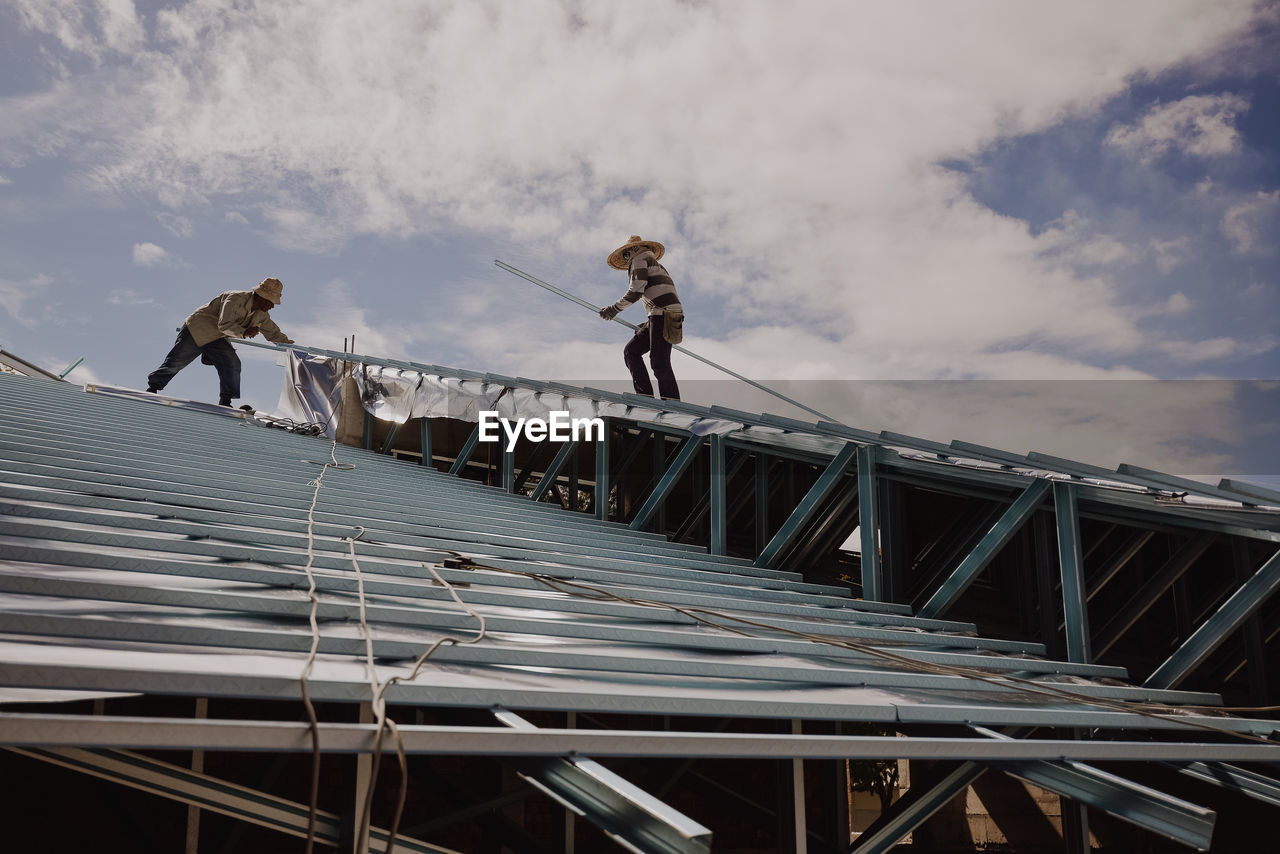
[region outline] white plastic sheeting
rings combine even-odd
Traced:
[[[570,418],[619,417],[676,428],[698,435],[735,433],[744,429],[741,423],[598,400],[586,396],[514,387],[484,381],[436,375],[401,368],[346,362],[336,359],[289,352],[287,374],[279,405],[281,416],[298,421],[328,424],[326,435],[332,437],[336,419],[331,415],[336,408],[344,366],[349,365],[365,411],[380,420],[401,424],[413,418],[441,417],[478,423],[481,411],[495,411],[505,419],[534,418],[549,420],[551,412],[568,412]]]

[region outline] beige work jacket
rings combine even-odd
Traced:
[[[253,310],[253,291],[230,291],[219,295],[206,305],[196,310],[186,319],[185,324],[197,346],[204,346],[222,337],[243,338],[250,327],[258,327],[266,339],[275,343],[292,344],[293,340],[285,336],[266,311]]]

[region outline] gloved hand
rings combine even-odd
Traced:
[[[254,337],[259,334],[260,329],[256,326],[251,326],[246,329],[244,336],[246,339],[250,339]]]
[[[606,321],[611,320],[619,313],[619,309],[614,305],[608,305],[599,310],[599,316]]]

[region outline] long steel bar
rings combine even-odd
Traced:
[[[943,779],[931,787],[913,786],[896,802],[890,807],[889,819],[878,821],[850,847],[851,854],[886,854],[913,831],[986,772],[986,766],[969,760],[954,770]]]
[[[529,498],[534,502],[539,502],[555,484],[568,461],[577,451],[580,442],[572,440],[562,444],[552,461],[545,470],[542,478],[535,487]]]
[[[1090,761],[1247,762],[1273,763],[1280,760],[1280,745],[1233,742],[1086,741],[1055,739],[1016,739],[814,735],[627,730],[561,729],[514,730],[493,727],[421,726],[398,724],[408,753],[443,755],[563,756],[572,754],[613,757],[722,758],[767,759],[921,759],[993,761],[1049,760]],[[7,746],[84,746],[163,750],[180,749],[310,752],[310,725],[299,722],[14,713],[0,713],[0,742]],[[362,724],[320,723],[320,750],[330,753],[368,752],[376,745],[376,727]]]
[[[1149,610],[1213,543],[1216,538],[1212,534],[1202,533],[1183,544],[1154,576],[1146,580],[1140,589],[1097,634],[1097,656],[1103,655]]]
[[[1068,659],[1075,662],[1087,663],[1093,660],[1086,598],[1076,488],[1072,483],[1057,482],[1052,484],[1058,540],[1058,551],[1064,610]]]
[[[829,421],[839,423],[836,419],[797,401],[695,353],[679,345],[673,345],[673,349],[677,350],[754,387],[807,412]],[[495,259],[495,264],[501,268],[562,297],[598,313],[601,308],[503,262]],[[613,320],[635,331],[636,326],[616,316]]]
[[[1184,679],[1270,598],[1280,586],[1280,552],[1277,552],[1247,581],[1164,662],[1148,678],[1143,684],[1154,687],[1175,687]]]
[[[994,761],[993,765],[1030,783],[1107,812],[1145,829],[1200,850],[1208,850],[1216,816],[1213,811],[1075,761],[1052,762],[1048,761]],[[1019,740],[980,728],[974,728],[978,732],[1006,743]]]
[[[710,473],[708,494],[710,511],[710,539],[709,552],[714,555],[724,555],[727,551],[727,490],[726,451],[724,437],[718,434],[713,434],[709,437],[710,457]]]
[[[1051,484],[1048,480],[1037,480],[1020,495],[1000,519],[996,522],[972,551],[967,555],[918,612],[921,616],[939,617],[958,599],[996,555],[1009,541],[1031,515],[1043,502],[1050,492]]]
[[[879,488],[877,473],[877,447],[872,445],[858,445],[856,450],[861,562],[862,598],[874,601],[883,601],[885,597],[885,587],[880,557]]]
[[[71,747],[9,747],[15,753],[221,814],[297,837],[307,836],[308,806],[148,757],[120,750],[89,750]],[[315,841],[336,848],[342,842],[342,820],[337,814],[318,810]],[[394,847],[408,851],[458,853],[405,836],[397,835]],[[379,828],[371,828],[369,849],[372,853],[386,851],[390,833]]]
[[[848,442],[827,466],[818,479],[793,510],[787,520],[756,559],[754,565],[761,568],[774,566],[785,550],[791,546],[794,539],[817,511],[821,504],[841,481],[847,468],[854,461],[859,445]]]
[[[595,473],[593,495],[594,517],[604,522],[610,518],[610,493],[611,489],[610,472],[611,427],[609,422],[606,418],[603,437],[594,443],[595,457]]]
[[[1183,766],[1167,763],[1168,767],[1174,768],[1184,775],[1221,787],[1280,808],[1280,780],[1251,771],[1222,763],[1209,763],[1197,762]]]
[[[665,500],[694,459],[706,441],[704,436],[690,436],[683,444],[668,468],[636,513],[630,524],[631,529],[640,530],[645,526]]]
[[[568,757],[524,757],[516,759],[516,767],[528,781],[571,810],[583,815],[606,834],[624,847],[642,854],[702,854],[710,851],[711,831],[593,760],[576,755]],[[499,721],[519,732],[526,733],[538,732],[538,728],[514,713],[504,709],[496,709],[493,714]]]
[[[72,637],[120,642],[138,641],[213,648],[220,654],[241,648],[261,652],[306,652],[311,637],[305,631],[259,630],[240,625],[189,627],[164,622],[163,614],[149,622],[147,612],[131,611],[127,620],[51,615],[47,613],[0,613],[0,631],[43,637]],[[569,647],[493,643],[482,646],[444,645],[431,657],[434,662],[485,666],[558,668],[569,670],[688,677],[699,677],[709,673],[706,658],[690,658],[675,649],[660,657],[639,655],[632,651],[604,651]],[[863,661],[825,657],[821,660],[778,664],[741,662],[732,659],[715,663],[716,678],[788,682],[800,685],[841,685],[974,692],[987,695],[1010,690],[999,684],[999,668],[987,668],[993,682],[980,682],[961,677],[888,670],[875,667],[875,659],[869,656]],[[1133,702],[1196,703],[1210,706],[1221,701],[1214,695],[1099,684],[1074,685],[1071,692],[1083,698],[1104,698]],[[371,643],[377,657],[407,659],[420,653],[422,643],[374,637]],[[323,635],[318,647],[325,654],[361,656],[364,652],[364,641],[349,634],[341,636]]]
[[[448,472],[451,475],[460,475],[473,454],[479,442],[480,425],[478,421],[476,426],[462,446]]]

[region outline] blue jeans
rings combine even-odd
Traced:
[[[659,393],[663,399],[680,400],[680,393],[671,364],[672,345],[663,337],[664,315],[650,315],[646,324],[641,324],[633,337],[624,348],[624,361],[632,376],[635,393],[653,397],[653,386],[642,357],[648,352],[654,376],[657,380]]]
[[[199,355],[203,363],[213,365],[218,371],[220,402],[227,402],[240,396],[241,361],[227,338],[219,338],[202,347],[196,344],[185,324],[180,330],[173,346],[160,366],[148,376],[149,388],[161,390],[184,368]]]

